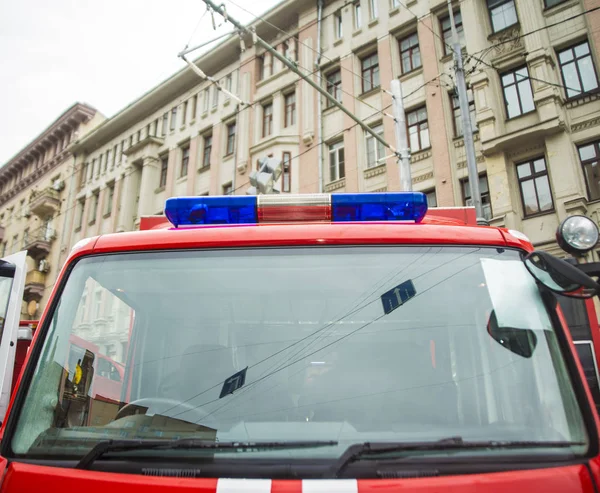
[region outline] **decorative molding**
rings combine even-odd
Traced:
[[[517,25],[497,33],[493,34],[488,37],[488,39],[494,46],[494,53],[498,56],[503,56],[524,48],[523,41],[521,35],[521,29],[519,25]]]
[[[373,190],[372,192],[375,193],[387,192],[387,186]]]
[[[596,101],[600,99],[600,93],[592,93],[594,94],[589,94],[578,98],[573,100],[570,100],[565,103],[566,108],[571,109],[576,107],[581,106],[590,102]]]
[[[458,162],[457,163],[457,169],[463,169],[467,167],[467,162],[466,160],[462,160]],[[476,163],[480,163],[485,162],[485,157],[481,154],[477,154],[476,157]]]
[[[421,161],[431,156],[432,156],[431,148],[427,150],[416,153],[411,156],[411,163],[413,163]]]
[[[512,158],[518,157],[527,154],[531,153],[535,151],[544,151],[544,145],[542,144],[536,144],[536,145],[529,147],[517,150],[516,151],[507,153],[507,157]]]
[[[593,118],[592,118],[585,121],[574,124],[571,127],[571,131],[574,132],[578,132],[582,130],[600,125],[600,116],[597,117]]]
[[[241,174],[243,174],[246,172],[248,164],[248,161],[246,160],[239,162],[236,167],[237,171]]]
[[[385,163],[380,165],[363,170],[364,176],[365,178],[369,178],[377,175],[384,174],[386,171],[386,165]]]
[[[429,179],[432,179],[434,175],[432,171],[427,173],[417,176],[412,179],[412,183],[415,184],[420,183]]]
[[[329,192],[345,187],[345,178],[342,178],[342,179],[326,184],[324,188],[325,188],[325,192]]]

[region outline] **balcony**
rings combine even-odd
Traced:
[[[29,302],[33,300],[38,301],[42,298],[44,291],[45,284],[46,278],[46,274],[37,270],[32,270],[27,273],[25,282],[24,295],[23,297],[26,302]]]
[[[32,213],[42,218],[46,218],[56,213],[60,208],[60,203],[59,192],[49,187],[41,191],[32,193],[30,200],[29,208]]]
[[[42,228],[29,235],[24,241],[24,244],[29,256],[37,261],[48,256],[51,250],[51,245],[56,236],[55,231],[51,228]]]

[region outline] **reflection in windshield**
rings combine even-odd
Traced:
[[[53,454],[52,440],[59,439],[87,447],[104,438],[177,438],[194,436],[225,441],[336,440],[342,442],[434,440],[456,435],[470,440],[586,441],[581,415],[573,395],[551,323],[533,283],[515,251],[487,248],[428,247],[302,248],[131,254],[84,259],[74,268],[54,317],[12,446],[15,451]],[[536,317],[511,318],[511,336],[518,341],[536,339],[525,355],[490,334],[490,317],[497,312],[530,310]],[[410,297],[401,298],[394,309],[385,311],[382,297],[408,281],[412,283]],[[72,398],[73,363],[88,367],[89,384],[75,383],[77,399]],[[491,295],[504,290],[524,292],[519,298]],[[515,272],[514,277],[489,274],[490,258],[497,272]],[[46,404],[54,396],[58,401],[57,409],[48,409]],[[337,451],[328,449],[319,453],[336,455]],[[222,392],[228,382],[232,392]]]

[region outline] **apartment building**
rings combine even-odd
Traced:
[[[75,172],[74,157],[71,151],[71,143],[82,137],[105,117],[87,104],[76,103],[63,113],[39,135],[0,168],[0,257],[23,250],[28,252],[27,263],[28,267],[21,318],[31,319],[39,316],[69,250],[67,230],[71,227],[65,221],[71,180]]]

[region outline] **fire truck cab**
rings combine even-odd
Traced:
[[[598,414],[565,317],[558,304],[557,294],[583,299],[600,292],[597,283],[571,264],[534,249],[528,239],[517,231],[476,225],[473,209],[428,209],[424,194],[411,193],[182,197],[167,200],[164,217],[143,218],[140,231],[88,238],[75,246],[63,268],[38,327],[3,427],[0,448],[0,493],[36,490],[134,491],[381,492],[493,491],[595,492],[600,486],[600,440]],[[96,390],[114,377],[110,398]]]

